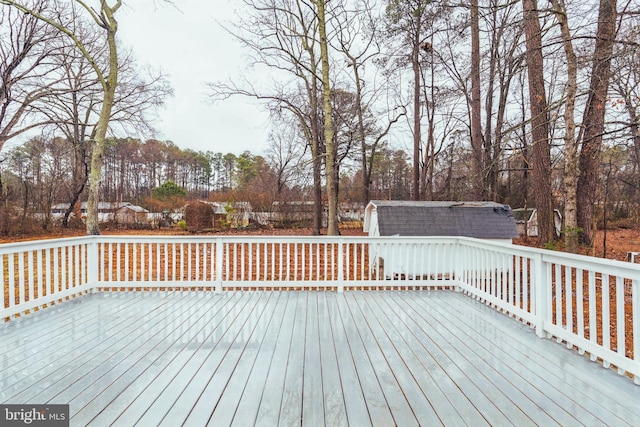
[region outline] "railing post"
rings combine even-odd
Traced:
[[[338,239],[338,264],[337,262],[338,270],[338,278],[337,276],[338,284],[338,292],[343,294],[344,290],[344,265],[345,267],[344,258],[344,246],[343,248],[344,243],[342,239]],[[349,265],[349,262],[346,263]]]
[[[455,259],[454,263],[455,267],[454,268],[455,273],[454,283],[456,283],[455,288],[455,292],[462,292],[462,287],[457,283],[464,283],[464,272],[467,266],[463,265],[467,260],[468,258],[468,253],[464,253],[461,251],[466,251],[466,246],[461,243],[458,238],[454,244],[451,259]]]
[[[97,288],[99,279],[99,237],[96,236],[92,237],[87,245],[87,280],[89,285],[91,289]]]
[[[215,270],[215,277],[216,279],[215,292],[222,292],[223,288],[223,261],[224,247],[224,243],[222,238],[216,238],[216,247]]]
[[[541,338],[547,337],[545,330],[545,323],[550,322],[551,318],[550,304],[551,304],[551,271],[546,267],[540,252],[532,257],[533,266],[532,271],[533,275],[531,284],[535,294],[535,308],[534,306],[536,321],[536,335]]]
[[[633,342],[634,360],[640,364],[640,280],[634,278],[631,285],[632,287],[632,319]],[[636,385],[640,385],[640,373],[636,372],[634,375],[634,382]]]

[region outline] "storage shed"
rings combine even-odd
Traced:
[[[463,236],[502,242],[509,244],[518,234],[515,221],[509,206],[491,202],[415,201],[371,201],[365,209],[364,230],[370,236]],[[416,256],[416,248],[409,246],[398,246],[377,243],[369,246],[370,267],[387,276],[400,275],[428,277],[451,274],[453,267],[453,257],[447,254],[444,247],[438,251]],[[495,264],[489,268],[504,270],[508,267],[508,261],[495,260]]]
[[[147,224],[149,211],[139,206],[127,204],[115,210],[114,215],[114,221],[118,224],[132,225]]]
[[[510,243],[518,234],[515,221],[509,206],[491,202],[414,201],[371,201],[365,209],[364,230],[371,236],[462,236],[494,240]]]

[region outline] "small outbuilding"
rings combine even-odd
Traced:
[[[460,236],[484,239],[510,244],[518,235],[515,221],[510,206],[491,202],[415,201],[371,201],[365,209],[364,230],[370,236],[429,236],[433,237]],[[380,244],[370,244],[369,258],[372,269],[376,269],[387,277],[395,275],[406,275],[410,277],[422,277],[450,273],[453,268],[453,258],[443,253],[425,253],[422,259],[416,260],[414,252],[403,252],[412,250],[401,246]],[[504,269],[509,267],[506,262],[496,260],[492,268]]]
[[[515,219],[518,231],[520,236],[538,237],[537,209],[529,208],[528,209],[522,208],[513,209],[513,215]],[[562,224],[562,217],[559,210],[555,209],[554,212],[554,229],[556,236],[560,235]]]
[[[364,230],[371,236],[462,236],[494,240],[511,243],[513,238],[519,237],[515,221],[510,206],[491,202],[413,201],[371,201],[365,209]]]
[[[148,224],[148,217],[149,211],[139,206],[127,204],[120,207],[114,211],[114,221],[118,224],[129,225],[133,225]]]

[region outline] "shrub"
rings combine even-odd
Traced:
[[[200,202],[196,202],[190,204],[185,207],[184,217],[188,231],[195,232],[206,229],[209,229],[213,227],[214,214],[214,210],[212,206],[206,203]]]

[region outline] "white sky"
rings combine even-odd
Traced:
[[[256,102],[238,97],[211,105],[208,101],[206,82],[225,80],[243,68],[243,54],[238,44],[215,21],[225,22],[233,18],[234,8],[242,2],[227,0],[175,0],[176,7],[163,4],[160,0],[135,0],[127,2],[117,14],[120,44],[132,48],[140,65],[147,64],[166,73],[174,90],[174,96],[168,99],[156,122],[158,133],[155,137],[161,140],[172,140],[179,148],[239,154],[247,149],[257,155],[263,153],[267,146],[268,116]]]

